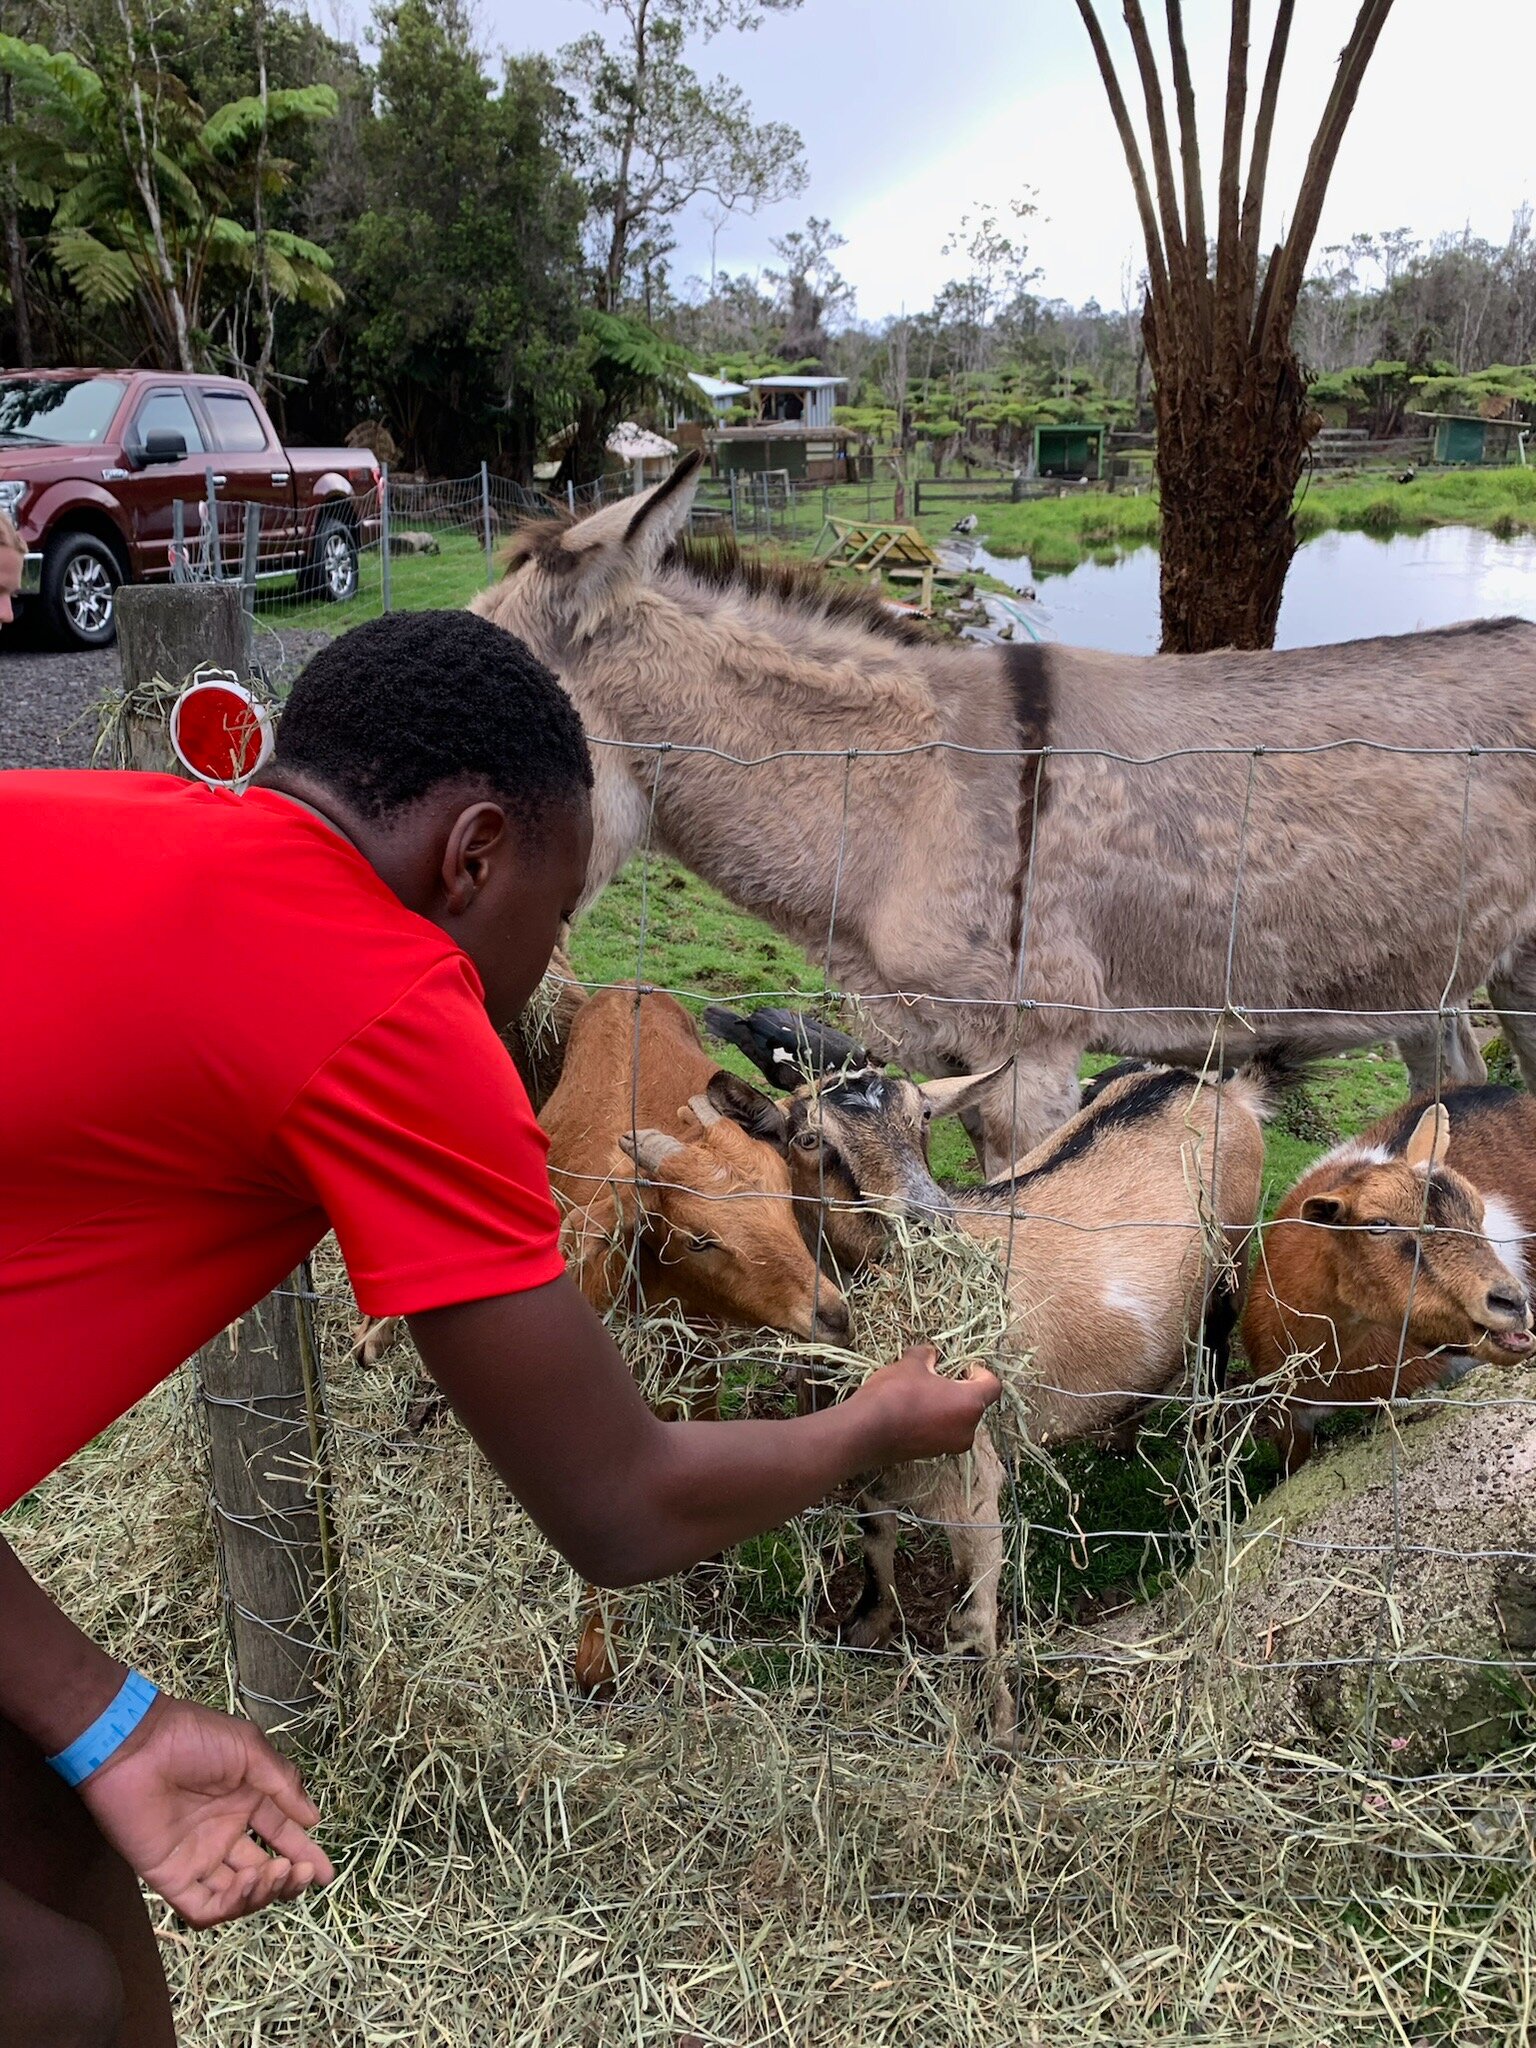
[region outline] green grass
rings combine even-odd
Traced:
[[[487,584],[484,547],[476,537],[459,530],[421,528],[435,531],[442,551],[436,556],[394,556],[391,562],[392,608],[397,610],[446,609],[463,607]],[[383,609],[381,558],[376,550],[360,556],[359,594],[342,606],[322,601],[300,602],[292,584],[275,583],[258,598],[257,622],[276,628],[321,629],[336,633],[380,615]]]

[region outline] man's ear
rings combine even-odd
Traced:
[[[511,828],[504,809],[493,801],[480,801],[465,808],[452,820],[443,852],[441,868],[441,883],[448,911],[462,916],[471,906],[490,876],[495,859],[507,850]]]

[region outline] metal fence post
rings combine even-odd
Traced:
[[[241,578],[243,607],[250,613],[254,613],[259,559],[260,528],[260,507],[255,501],[247,501],[244,508]]]
[[[494,581],[494,574],[491,519],[488,463],[483,460],[480,467],[482,498],[482,512],[487,585]]]
[[[380,478],[380,532],[382,611],[388,614],[392,608],[389,466],[381,463]]]
[[[213,470],[210,465],[205,471],[206,511],[205,551],[211,577],[215,580],[223,580],[222,548],[219,527],[219,510]]]
[[[174,582],[183,583],[189,581],[189,568],[186,555],[185,520],[185,501],[179,497],[173,500],[172,509],[173,535],[171,567],[171,577]]]

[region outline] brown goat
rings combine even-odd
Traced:
[[[1317,1420],[1337,1409],[1407,1397],[1462,1374],[1477,1360],[1511,1360],[1527,1356],[1533,1342],[1524,1240],[1536,1225],[1536,1105],[1526,1094],[1488,1087],[1450,1091],[1440,1104],[1413,1103],[1340,1146],[1312,1167],[1289,1191],[1267,1231],[1242,1325],[1250,1373],[1277,1386],[1265,1425],[1278,1442],[1289,1474],[1311,1456]]]
[[[834,1283],[821,1274],[797,1226],[783,1147],[787,1134],[782,1113],[769,1098],[709,1058],[690,1013],[667,994],[617,986],[591,997],[570,1025],[561,1080],[540,1117],[550,1141],[550,1183],[567,1210],[561,1238],[569,1269],[589,1301],[603,1311],[622,1298],[652,1313],[671,1304],[685,1319],[772,1327],[806,1338],[840,1339],[848,1329],[848,1310]],[[582,1691],[604,1688],[616,1677],[612,1623],[590,1590],[573,1675]],[[718,1411],[718,1381],[685,1396],[688,1412],[712,1416]]]
[[[772,1100],[711,1060],[687,1011],[669,995],[620,987],[604,990],[584,1004],[570,1030],[562,1079],[539,1119],[550,1139],[550,1183],[567,1211],[561,1235],[573,1276],[593,1305],[604,1311],[623,1295],[652,1311],[673,1302],[684,1317],[781,1329],[805,1338],[840,1338],[848,1328],[847,1308],[834,1284],[820,1274],[796,1226],[784,1146],[787,1134],[782,1113]]]
[[[1015,1316],[1005,1344],[1026,1364],[1028,1432],[1041,1445],[1060,1444],[1113,1428],[1184,1376],[1196,1345],[1208,1350],[1214,1380],[1223,1376],[1260,1204],[1268,1084],[1244,1074],[1218,1085],[1185,1071],[1139,1066],[1113,1070],[1090,1086],[1079,1113],[997,1184],[941,1196],[948,1222],[999,1251]],[[843,1635],[854,1647],[877,1648],[890,1641],[899,1620],[893,1563],[902,1513],[943,1525],[964,1591],[946,1626],[950,1646],[994,1659],[998,1649],[1004,1468],[984,1424],[968,1458],[892,1468],[865,1481],[859,1502],[864,1536],[865,1586]],[[926,1124],[889,1076],[887,1089],[864,1102],[851,1125],[825,1133],[835,1205],[857,1200],[857,1185],[838,1147],[857,1142],[860,1175],[875,1186],[908,1187],[926,1170]],[[777,1078],[789,1078],[789,1059],[812,1071],[824,1061],[823,1101],[835,1106],[840,1089],[859,1085],[847,1041],[776,1011],[738,1020],[712,1011],[709,1021]],[[992,1732],[1001,1741],[1011,1728],[1012,1696],[998,1684],[992,1702]],[[885,1231],[878,1204],[863,1213],[867,1229]]]

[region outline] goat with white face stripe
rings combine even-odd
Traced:
[[[1291,1472],[1311,1456],[1316,1423],[1332,1410],[1408,1397],[1461,1375],[1477,1362],[1524,1360],[1533,1344],[1526,1238],[1536,1226],[1536,1103],[1523,1092],[1483,1087],[1451,1090],[1440,1103],[1416,1101],[1335,1149],[1310,1169],[1286,1195],[1269,1228],[1242,1324],[1251,1372],[1275,1385],[1267,1423]]]

